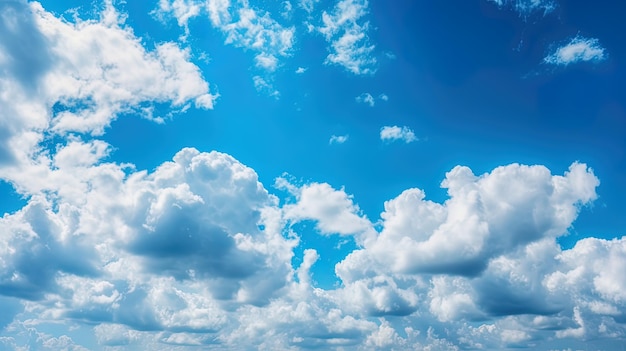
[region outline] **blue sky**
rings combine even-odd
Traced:
[[[591,3],[542,0],[421,1],[343,0],[240,1],[236,0],[62,1],[0,0],[0,215],[0,346],[0,350],[175,350],[216,349],[457,350],[476,349],[597,350],[620,349],[626,336],[626,246],[623,198],[626,194],[626,83],[623,5],[610,0]]]

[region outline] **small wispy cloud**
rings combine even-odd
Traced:
[[[346,142],[348,140],[349,136],[349,135],[345,134],[347,135],[332,135],[329,141],[329,144],[342,144]]]
[[[216,0],[201,1],[197,0],[159,0],[159,6],[151,13],[159,20],[164,21],[169,17],[175,17],[179,26],[183,27],[188,36],[190,19],[203,15],[207,15],[213,27],[221,31],[225,38],[225,44],[232,45],[255,53],[255,66],[273,73],[279,65],[281,59],[288,57],[292,54],[295,32],[295,27],[284,27],[272,17],[269,12],[256,8],[251,7],[246,0],[232,5],[230,1]],[[282,5],[283,9],[282,16],[289,16],[293,9],[291,1],[283,1]]]
[[[326,64],[334,64],[342,66],[349,71],[357,75],[375,73],[377,61],[373,54],[376,45],[371,44],[367,33],[369,29],[369,22],[360,20],[368,14],[368,0],[343,0],[337,3],[332,13],[324,12],[322,16],[323,26],[317,28],[318,31],[324,35],[329,45],[330,52],[325,61]]]
[[[298,67],[295,72],[297,74],[302,74],[308,70],[308,68],[302,67]]]
[[[367,104],[371,107],[375,107],[376,99],[372,94],[365,92],[356,97],[355,100],[359,103],[363,103]],[[381,93],[377,98],[380,100],[384,101],[388,101],[388,99],[389,99],[387,95],[383,93]]]
[[[592,38],[586,38],[579,36],[572,38],[569,43],[559,47],[551,54],[544,58],[544,62],[548,64],[566,66],[573,63],[582,62],[592,62],[597,63],[605,60],[607,56],[606,51],[599,43],[598,39]]]
[[[401,127],[393,125],[395,126],[385,126],[381,128],[380,132],[380,136],[381,140],[391,142],[401,140],[406,143],[410,143],[418,140],[413,131],[409,128],[405,126]]]
[[[375,101],[373,96],[369,93],[362,93],[362,94],[356,97],[355,100],[360,103],[365,103],[372,107],[375,105]]]
[[[280,92],[274,88],[274,86],[269,82],[265,79],[260,76],[254,76],[253,79],[254,85],[257,91],[261,93],[264,93],[277,99],[281,98],[280,97]]]
[[[542,11],[545,16],[555,10],[557,6],[557,2],[553,0],[488,0],[494,3],[500,7],[510,6],[522,16],[526,16],[538,11]]]

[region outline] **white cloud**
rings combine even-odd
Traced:
[[[494,3],[501,7],[508,6],[506,5],[513,7],[519,14],[523,16],[527,16],[536,11],[541,11],[545,15],[555,10],[557,6],[557,2],[554,0],[488,0]]]
[[[288,19],[291,17],[293,9],[293,6],[290,1],[283,1],[282,3],[283,11],[281,12],[281,16],[282,16],[287,19]]]
[[[372,95],[369,93],[365,92],[356,97],[355,100],[360,103],[364,103],[370,105],[368,106],[373,107],[375,106],[376,98]],[[388,101],[389,97],[385,94],[383,93],[378,96],[378,99],[384,101]]]
[[[332,135],[329,141],[329,144],[342,144],[346,142],[348,140],[349,136],[349,135],[345,134],[347,135]]]
[[[98,135],[121,113],[133,112],[155,120],[162,120],[162,116],[154,116],[154,102],[169,103],[172,113],[183,111],[192,105],[201,108],[212,108],[216,96],[210,94],[208,84],[202,77],[197,67],[189,61],[189,51],[173,43],[161,43],[152,51],[146,50],[130,28],[123,25],[123,17],[108,3],[98,20],[69,22],[59,19],[47,12],[38,3],[2,2],[1,9],[3,14],[16,10],[23,14],[14,18],[15,32],[9,27],[10,41],[0,39],[0,51],[7,59],[1,63],[0,78],[0,100],[3,108],[0,112],[0,134],[3,140],[0,144],[0,162],[7,163],[28,159],[42,139],[41,131],[50,128],[57,133],[77,132]],[[34,46],[27,52],[13,46],[19,42],[29,42]]]
[[[605,60],[607,56],[604,48],[600,45],[598,40],[596,39],[578,36],[570,40],[570,42],[557,48],[553,53],[544,58],[544,62],[549,64],[567,66],[567,65],[579,62],[592,62],[597,63]]]
[[[299,2],[299,6],[303,9],[310,14],[311,13],[312,13],[315,7],[315,5],[320,1],[318,0],[300,0]]]
[[[281,98],[280,97],[280,92],[274,88],[273,84],[272,84],[262,77],[260,76],[254,76],[253,78],[253,82],[256,90],[259,92],[272,96],[277,99]]]
[[[450,197],[443,203],[428,201],[421,189],[408,189],[385,203],[380,222],[373,222],[363,215],[353,196],[326,183],[291,184],[285,178],[276,182],[296,198],[283,205],[260,184],[257,173],[228,154],[185,148],[151,172],[107,161],[113,146],[95,138],[120,111],[143,115],[142,105],[155,101],[169,103],[179,109],[214,101],[196,67],[189,63],[186,51],[169,42],[147,52],[109,5],[99,20],[72,23],[60,21],[34,3],[0,2],[2,13],[23,14],[1,25],[20,27],[34,47],[55,55],[21,55],[9,40],[0,38],[3,57],[0,81],[0,133],[9,137],[2,150],[18,161],[0,160],[0,174],[28,197],[27,206],[0,219],[0,349],[75,350],[119,348],[161,350],[184,348],[261,349],[416,349],[433,350],[531,348],[547,339],[577,350],[593,340],[622,342],[626,333],[623,314],[626,309],[626,238],[609,240],[585,238],[563,251],[555,240],[568,232],[582,207],[594,200],[599,182],[590,168],[576,162],[562,175],[554,175],[544,166],[507,165],[478,176],[466,167],[453,167],[442,183]],[[314,241],[301,239],[294,223],[313,220],[320,234],[354,237],[358,247],[334,267],[341,284],[331,289],[317,288],[310,270],[325,257],[309,245]],[[74,135],[71,128],[58,129],[60,142],[42,151],[37,146],[43,134],[58,126],[59,100],[69,115],[84,107],[104,117],[83,127],[88,133]],[[104,63],[123,65],[107,51],[115,41],[129,53],[129,68],[140,69],[142,64],[155,70],[155,82],[138,71],[138,84],[119,76],[134,73]],[[87,62],[87,51],[80,45],[95,45],[96,63]],[[402,135],[403,129],[390,127],[390,135]],[[59,43],[77,49],[64,54]],[[142,87],[146,80],[161,87]],[[99,344],[78,345],[87,339]],[[213,2],[214,8],[230,4]]]
[[[255,172],[226,154],[183,149],[153,172],[121,170],[120,166],[93,161],[104,152],[97,143],[74,140],[56,154],[58,173],[80,174],[49,186],[57,207],[41,196],[32,199],[24,209],[0,219],[0,230],[7,234],[0,239],[0,294],[27,302],[30,320],[55,320],[58,329],[68,325],[67,337],[44,337],[50,348],[73,344],[69,320],[99,323],[92,331],[100,345],[164,350],[177,345],[202,345],[219,342],[223,348],[260,347],[275,349],[315,347],[404,348],[411,344],[426,349],[449,349],[478,344],[491,349],[526,345],[544,337],[571,339],[624,334],[624,328],[616,320],[626,304],[622,275],[624,269],[623,240],[582,239],[572,250],[561,251],[554,238],[565,233],[583,204],[594,199],[597,180],[585,165],[574,164],[564,176],[553,176],[544,167],[509,165],[477,177],[461,166],[451,171],[444,182],[451,198],[443,204],[426,201],[422,191],[412,188],[386,203],[379,234],[359,209],[351,196],[322,182],[298,186],[282,182],[297,200],[278,208],[278,201],[262,187]],[[314,219],[320,233],[356,236],[359,247],[335,267],[342,286],[328,290],[316,288],[309,272],[320,256],[314,249],[305,249],[299,268],[291,264],[298,233],[286,234],[295,222]],[[445,234],[445,239],[423,251],[419,245]],[[487,236],[476,235],[474,223],[487,223]],[[479,274],[470,266],[482,260],[483,271]],[[67,183],[81,191],[61,191],[62,184]],[[26,318],[19,308],[7,318]],[[2,339],[10,346],[13,339]]]
[[[323,183],[312,183],[298,188],[288,183],[284,178],[276,182],[282,188],[291,190],[296,197],[297,201],[295,204],[287,204],[283,206],[284,215],[286,219],[296,222],[307,220],[313,220],[317,221],[317,229],[323,234],[358,235],[371,235],[373,230],[372,224],[365,216],[361,215],[359,207],[354,204],[351,197],[342,190],[333,189],[329,184]]]
[[[255,53],[255,60],[256,66],[272,72],[279,66],[280,59],[290,56],[294,40],[295,27],[285,28],[271,17],[270,13],[251,7],[248,1],[238,1],[232,4],[230,0],[209,0],[205,1],[183,0],[160,0],[159,7],[156,11],[157,16],[162,17],[169,15],[174,16],[180,25],[188,31],[187,23],[190,18],[198,16],[203,13],[207,13],[212,25],[225,35],[225,43],[249,50]],[[289,13],[291,4],[287,1],[283,3],[285,10]]]
[[[187,28],[189,19],[195,17],[199,15],[202,8],[201,4],[193,0],[175,0],[171,1],[167,0],[159,0],[159,11],[153,11],[153,13],[161,18],[161,20],[164,20],[163,15],[164,13],[171,12],[177,20],[179,26]]]
[[[369,29],[369,22],[362,22],[361,18],[367,15],[368,11],[368,0],[343,0],[337,3],[332,13],[323,12],[322,19],[323,25],[316,29],[323,34],[330,45],[329,49],[330,53],[326,59],[326,64],[336,64],[342,66],[349,71],[357,75],[364,74],[371,74],[375,72],[377,60],[372,56],[375,46],[371,44],[366,33]]]
[[[386,141],[393,141],[402,140],[406,143],[410,143],[418,140],[413,131],[409,128],[405,126],[404,127],[392,126],[385,126],[381,128],[380,135],[381,140]]]
[[[371,94],[367,93],[362,93],[362,94],[358,96],[355,98],[357,102],[361,103],[365,103],[372,107],[375,105],[375,101],[373,96]]]
[[[574,163],[564,176],[551,176],[546,167],[512,165],[497,168],[490,173],[475,177],[469,168],[457,166],[447,174],[441,186],[447,189],[451,198],[442,205],[424,200],[424,193],[416,189],[407,190],[395,199],[385,203],[385,211],[381,215],[384,221],[384,229],[371,249],[379,259],[397,272],[414,273],[420,272],[476,275],[485,269],[492,258],[543,238],[553,238],[565,234],[577,215],[580,205],[596,199],[595,188],[599,183],[592,171],[582,164]]]
[[[309,68],[302,67],[298,67],[295,72],[297,74],[301,74],[305,73],[308,69]]]

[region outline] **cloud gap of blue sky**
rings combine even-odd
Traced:
[[[623,199],[626,194],[626,106],[622,6],[609,0],[594,4],[544,0],[501,0],[389,3],[379,0],[288,0],[275,3],[249,0],[156,0],[152,2],[19,0],[0,2],[0,60],[0,350],[170,350],[305,349],[366,350],[376,349],[505,350],[619,349],[626,339],[626,243]]]

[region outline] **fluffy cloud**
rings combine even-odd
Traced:
[[[595,189],[599,183],[593,172],[584,165],[575,163],[564,176],[552,176],[546,167],[512,165],[497,168],[487,175],[475,176],[469,168],[458,166],[446,174],[442,187],[447,188],[450,198],[444,205],[425,200],[425,193],[416,189],[406,190],[397,198],[385,203],[385,211],[381,215],[385,225],[375,244],[369,248],[375,256],[395,271],[409,273],[424,272],[475,275],[484,270],[491,259],[521,246],[546,237],[553,238],[565,234],[577,215],[580,206],[596,198]]]
[[[595,63],[603,61],[606,59],[607,55],[604,48],[600,45],[598,40],[593,38],[586,38],[579,36],[572,38],[567,44],[556,48],[553,53],[544,58],[544,62],[549,64],[565,66],[575,63],[582,62],[591,62]]]
[[[383,126],[380,131],[380,136],[381,140],[386,141],[393,141],[402,140],[406,143],[410,143],[418,140],[413,131],[409,128],[405,126],[401,127],[395,126]]]
[[[0,163],[16,165],[31,157],[43,139],[42,132],[49,129],[51,133],[63,134],[74,132],[98,135],[121,113],[131,112],[162,122],[166,116],[155,115],[154,103],[165,103],[170,105],[172,113],[185,110],[191,106],[202,108],[212,108],[216,96],[209,94],[209,87],[196,66],[189,61],[189,51],[173,43],[161,43],[152,51],[146,50],[130,28],[124,25],[122,16],[108,2],[98,20],[83,21],[77,18],[74,23],[62,20],[45,11],[40,4],[17,1],[0,3],[0,13],[11,20],[1,21],[7,34],[0,39],[0,103],[4,106],[0,113],[0,133],[3,137],[0,143]],[[5,177],[21,172],[0,170]]]
[[[25,208],[0,220],[0,226],[5,234],[1,240],[0,291],[2,295],[33,301],[38,305],[47,306],[46,313],[62,318],[121,324],[137,330],[158,329],[177,331],[206,332],[219,329],[227,319],[222,309],[231,304],[264,304],[287,284],[291,271],[289,262],[294,242],[284,239],[273,223],[275,216],[272,211],[275,201],[257,180],[256,173],[225,154],[215,153],[201,153],[193,149],[183,149],[175,156],[173,162],[164,163],[153,173],[139,172],[126,175],[118,169],[99,170],[97,177],[82,180],[92,185],[84,192],[64,194],[57,191],[55,196],[56,210],[46,198],[34,197]],[[261,223],[266,230],[258,229]]]
[[[297,202],[293,204],[287,204],[283,206],[283,210],[285,218],[296,222],[307,220],[313,220],[317,221],[317,229],[323,234],[358,235],[364,235],[368,236],[372,234],[373,228],[371,222],[365,217],[361,215],[359,207],[353,203],[352,198],[342,190],[333,189],[328,183],[316,183],[308,184],[298,188],[281,178],[277,180],[277,185],[282,188],[287,189],[296,197]]]
[[[67,22],[59,20],[36,3],[0,2],[3,29],[17,35],[0,37],[0,135],[0,177],[11,182],[28,200],[23,208],[0,218],[0,344],[1,350],[171,349],[405,349],[444,350],[536,347],[541,341],[562,342],[563,347],[581,348],[585,342],[624,341],[626,313],[626,238],[609,240],[585,238],[564,251],[555,240],[568,232],[581,209],[597,197],[598,179],[586,165],[575,163],[562,175],[554,175],[544,166],[507,165],[478,176],[468,168],[457,166],[447,173],[442,184],[450,197],[443,203],[428,201],[422,189],[408,189],[385,203],[380,220],[373,223],[362,213],[353,196],[326,183],[297,184],[280,177],[276,185],[292,194],[282,203],[259,182],[257,173],[228,154],[185,148],[150,172],[106,160],[114,146],[96,138],[119,113],[129,112],[156,119],[150,112],[153,101],[166,103],[179,112],[192,107],[209,108],[214,99],[197,68],[189,62],[188,51],[168,42],[150,51],[144,48],[109,2],[99,20]],[[296,222],[313,221],[321,238],[336,235],[355,240],[357,247],[334,266],[340,284],[331,289],[318,288],[310,275],[320,257],[315,248],[301,248]],[[209,1],[205,7],[217,24],[232,23],[228,1]],[[182,24],[197,14],[192,1],[169,2]],[[388,138],[401,139],[408,129],[387,127]],[[113,43],[124,50],[110,54]]]
[[[326,63],[339,65],[351,72],[358,75],[363,74],[371,74],[375,72],[377,60],[372,56],[375,46],[371,44],[366,33],[369,29],[369,22],[362,22],[362,18],[368,13],[368,0],[343,0],[338,2],[331,13],[324,11],[322,17],[323,25],[317,28],[319,32],[323,34],[330,45],[329,49],[330,53],[326,59]]]
[[[44,196],[33,197],[25,208],[0,220],[3,236],[0,251],[0,303],[21,301],[25,307],[11,310],[7,322],[11,331],[20,329],[11,319],[24,317],[98,324],[92,331],[101,346],[169,348],[174,345],[199,348],[218,343],[227,348],[241,345],[241,340],[270,349],[321,347],[362,349],[371,347],[404,348],[411,344],[433,349],[528,347],[539,338],[616,338],[623,334],[624,283],[620,276],[624,268],[623,240],[584,239],[570,250],[561,251],[554,239],[566,233],[582,205],[594,199],[598,180],[586,166],[574,163],[563,176],[552,175],[544,166],[504,166],[478,177],[466,168],[456,167],[443,180],[451,199],[442,204],[426,201],[422,190],[410,189],[386,203],[379,234],[361,213],[351,196],[322,182],[296,186],[281,178],[276,183],[293,194],[296,200],[279,207],[277,200],[259,183],[255,172],[226,154],[184,149],[151,173],[93,162],[90,155],[99,154],[98,145],[75,143],[58,157],[58,171],[84,174],[70,180],[83,191],[71,192],[49,185],[56,207]],[[292,267],[293,248],[298,243],[289,223],[313,219],[320,233],[354,236],[361,245],[335,267],[342,284],[331,291],[315,288],[309,272],[319,256],[315,250],[306,249],[300,267]],[[75,345],[70,330],[65,337],[36,337],[50,345]],[[0,341],[12,348],[23,340],[15,334]]]

